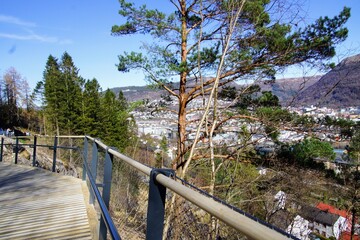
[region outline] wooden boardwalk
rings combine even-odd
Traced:
[[[0,163],[0,239],[92,239],[91,236],[86,206],[82,189],[81,180],[76,178],[59,175],[40,169],[23,166]]]

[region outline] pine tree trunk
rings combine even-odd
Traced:
[[[181,30],[181,63],[185,69],[182,70],[180,74],[179,100],[178,123],[178,159],[179,159],[177,163],[173,163],[173,169],[178,171],[180,173],[183,171],[177,167],[180,165],[183,166],[185,159],[184,157],[186,149],[185,147],[186,139],[186,106],[188,99],[188,97],[186,93],[187,73],[186,67],[187,59],[187,17],[186,0],[181,0],[180,4],[181,8],[182,21]]]
[[[174,170],[178,170],[179,173],[183,172],[182,171],[182,166],[179,170],[178,167],[179,165],[183,165],[183,164],[185,160],[184,156],[185,152],[186,132],[186,101],[185,103],[183,99],[181,99],[179,104],[178,125],[178,134],[179,132],[178,141],[178,150],[179,162],[174,166],[173,167]]]

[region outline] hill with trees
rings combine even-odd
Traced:
[[[298,104],[297,99],[298,95],[317,82],[321,78],[320,74],[316,76],[307,77],[289,78],[277,79],[273,81],[259,81],[258,83],[262,91],[270,91],[279,98],[280,104],[283,106],[290,106],[294,104]]]
[[[288,78],[261,81],[260,79],[254,83],[260,86],[261,91],[269,91],[278,97],[282,106],[310,106],[308,105],[325,106],[335,108],[343,108],[351,106],[356,106],[360,105],[360,54],[346,58],[342,61],[334,68],[324,75],[319,75],[310,77]],[[159,94],[166,94],[165,90],[160,90],[144,86],[142,87],[130,87],[132,86],[111,89],[116,93],[123,91],[126,98],[130,101],[134,101],[146,99],[154,100],[159,99]],[[238,90],[245,85],[232,81],[231,86]]]
[[[360,54],[347,58],[342,61],[333,69],[319,79],[320,80],[299,94],[295,101],[298,105],[307,105],[326,106],[336,108],[343,107],[356,106],[360,106]]]

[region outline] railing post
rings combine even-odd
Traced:
[[[163,174],[169,177],[175,174],[174,170],[168,169],[152,169],[150,175],[149,190],[149,194],[147,216],[147,220],[146,239],[149,240],[157,239],[161,240],[163,233],[163,229],[165,210],[166,187],[165,187],[156,181],[156,176],[159,174]]]
[[[88,167],[84,164],[87,164],[88,154],[88,140],[86,136],[85,136],[84,140],[83,157],[83,165],[82,180],[85,181],[86,179],[86,167]]]
[[[36,163],[36,151],[37,141],[37,137],[38,136],[34,135],[33,150],[33,159],[32,166],[34,167]]]
[[[19,139],[20,138],[16,137],[16,141],[15,152],[15,164],[19,163],[18,162],[18,143]]]
[[[97,170],[98,156],[98,146],[96,142],[94,140],[92,148],[92,155],[91,168],[90,170],[93,178],[96,183],[97,174]],[[89,202],[90,204],[94,204],[94,199],[95,197],[93,192],[91,191],[90,190],[90,195]]]
[[[55,172],[56,168],[56,162],[57,150],[58,138],[59,137],[55,136],[54,141],[53,157],[53,159],[52,172]]]
[[[105,158],[104,171],[103,186],[103,190],[102,197],[107,208],[108,210],[109,208],[110,196],[112,177],[112,176],[113,155],[108,152],[108,148],[106,149]],[[100,225],[99,240],[103,240],[107,239],[107,228],[104,220],[102,214],[101,216]]]
[[[2,162],[3,154],[3,147],[4,143],[4,139],[2,136],[1,141],[0,156],[0,162]]]

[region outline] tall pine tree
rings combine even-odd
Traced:
[[[82,94],[81,115],[79,119],[79,123],[76,130],[76,133],[81,134],[85,134],[98,137],[101,132],[102,123],[101,118],[102,113],[100,110],[101,93],[100,95],[101,90],[100,86],[97,80],[94,77],[94,79],[86,81]]]
[[[63,103],[64,105],[63,96],[65,91],[64,86],[61,81],[61,72],[58,63],[57,59],[51,55],[48,58],[43,75],[44,97],[44,107],[46,117],[53,127],[53,130],[55,130],[57,135],[60,135],[60,124],[63,120],[62,111],[63,113]],[[42,85],[38,83],[38,86]]]
[[[62,56],[60,65],[61,75],[61,81],[65,88],[63,98],[63,105],[61,108],[63,112],[62,127],[66,132],[66,134],[71,134],[75,132],[77,124],[81,115],[81,98],[82,92],[81,88],[85,81],[78,75],[78,70],[73,61],[71,56],[66,52]]]
[[[129,125],[132,120],[131,120],[127,105],[127,102],[122,93],[119,94],[119,98],[116,98],[115,93],[108,89],[105,92],[101,102],[102,120],[102,127],[101,138],[108,144],[117,148],[122,151],[130,144],[129,140],[132,134],[131,134]]]

